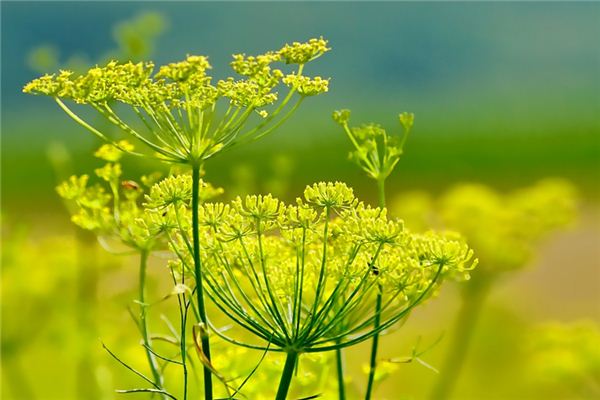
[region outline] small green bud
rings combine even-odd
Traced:
[[[386,136],[386,131],[381,125],[373,123],[368,124],[364,124],[358,127],[352,128],[352,131],[357,138],[364,141],[375,138],[380,137]]]
[[[105,144],[100,147],[93,155],[97,157],[109,162],[115,162],[120,160],[123,154],[122,149],[126,151],[134,151],[134,146],[126,140],[122,140],[117,143],[120,148],[117,147],[111,144]]]
[[[73,223],[84,229],[93,231],[100,230],[108,230],[112,225],[112,215],[109,208],[105,207],[104,208],[88,210],[84,208],[80,209],[78,214],[73,215],[71,219]]]
[[[350,118],[351,112],[349,109],[341,109],[343,110],[338,110],[334,111],[332,116],[335,122],[343,126],[343,125],[347,124]]]
[[[96,169],[95,170],[96,175],[102,179],[108,182],[114,182],[118,180],[122,173],[121,165],[117,163],[107,163],[104,167]]]
[[[411,130],[414,123],[414,119],[415,117],[413,113],[404,112],[400,114],[399,115],[399,119],[400,123],[407,132]]]
[[[89,175],[83,175],[81,176],[71,176],[68,180],[61,183],[56,189],[59,195],[63,198],[67,200],[72,200],[77,199],[81,197],[85,194],[87,185],[89,179]]]
[[[152,172],[152,173],[148,175],[144,175],[141,177],[141,181],[143,185],[149,188],[153,186],[162,177],[162,173],[158,172]]]

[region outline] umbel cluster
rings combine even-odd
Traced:
[[[329,79],[304,75],[306,65],[329,51],[327,41],[322,38],[290,44],[257,56],[235,55],[230,65],[237,76],[215,81],[209,74],[211,66],[206,56],[188,56],[185,60],[156,68],[153,63],[110,62],[78,76],[68,70],[35,79],[24,87],[26,93],[49,96],[77,123],[106,142],[95,154],[107,163],[95,171],[96,179],[88,175],[74,176],[57,187],[60,195],[74,204],[72,222],[103,237],[114,237],[140,254],[139,326],[151,376],[134,370],[150,387],[122,391],[155,393],[167,398],[189,398],[189,349],[195,349],[203,371],[203,387],[206,400],[215,397],[214,378],[220,381],[227,398],[233,398],[250,379],[255,369],[238,386],[211,362],[211,340],[217,337],[232,344],[265,352],[284,352],[287,356],[275,398],[286,399],[301,354],[335,351],[338,357],[339,398],[345,398],[341,350],[372,338],[373,344],[367,398],[371,396],[379,334],[409,315],[410,311],[435,293],[444,279],[466,280],[477,263],[470,248],[457,233],[410,233],[401,220],[389,216],[385,204],[384,182],[397,164],[415,116],[401,113],[402,138],[391,135],[375,124],[350,129],[347,109],[333,115],[355,146],[352,157],[378,185],[379,207],[371,207],[355,197],[352,189],[343,183],[318,183],[307,187],[294,204],[286,204],[270,195],[251,195],[226,203],[212,201],[224,191],[200,179],[208,160],[224,150],[263,137],[281,126],[307,98],[328,92]],[[178,337],[179,359],[160,355],[151,334],[149,301],[145,300],[147,257],[158,250],[172,254],[167,262],[180,319]],[[163,177],[151,172],[137,180],[124,178],[120,160],[126,154],[155,158],[163,163],[187,166],[191,171]],[[91,108],[121,132],[117,138],[75,112],[80,107]],[[206,297],[237,329],[224,329],[207,316]],[[162,364],[172,364],[181,371],[181,383],[166,381]],[[109,351],[121,364],[128,364]],[[140,153],[131,142],[144,148]]]

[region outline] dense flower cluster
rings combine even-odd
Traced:
[[[321,38],[285,46],[281,49],[256,56],[234,55],[231,68],[243,78],[230,77],[214,82],[208,71],[212,68],[206,56],[190,55],[183,61],[160,66],[156,72],[153,62],[121,63],[112,60],[104,66],[96,66],[78,77],[72,71],[61,71],[56,74],[42,76],[26,84],[23,92],[53,97],[62,109],[77,122],[98,136],[118,147],[118,142],[83,120],[62,100],[67,100],[90,106],[126,134],[142,142],[166,161],[184,163],[198,163],[240,140],[254,139],[265,135],[292,115],[304,98],[327,92],[329,80],[317,76],[312,78],[302,75],[304,65],[328,51],[327,42]],[[123,103],[131,107],[137,123],[141,123],[146,129],[139,131],[129,119],[119,114],[112,103]],[[287,74],[273,65],[282,62],[299,65],[297,70]],[[282,83],[290,87],[287,95],[281,99],[276,89]],[[260,117],[253,128],[243,130],[254,114]],[[296,104],[286,107],[295,93],[297,98]],[[220,112],[217,107],[221,99],[226,108]]]
[[[293,42],[295,43],[285,45],[279,52],[281,56],[287,64],[304,64],[313,60],[330,50],[327,46],[327,41],[322,38],[318,39],[314,38],[305,43]]]
[[[351,189],[342,183],[319,183],[306,188],[303,199],[298,199],[295,205],[287,205],[269,195],[238,198],[230,204],[208,203],[199,206],[204,280],[207,293],[216,305],[241,326],[280,349],[292,348],[296,351],[311,352],[327,350],[334,342],[346,346],[365,340],[373,335],[373,299],[379,293],[384,294],[379,331],[391,326],[432,293],[445,277],[465,278],[476,263],[472,252],[459,237],[448,234],[412,234],[405,230],[401,221],[388,218],[385,210],[366,206],[355,199]],[[177,254],[182,272],[191,270],[192,262],[185,231],[173,230],[169,235],[172,249]],[[148,203],[148,212],[154,212],[158,204]],[[190,210],[181,215],[189,220]],[[174,210],[178,203],[170,206]]]
[[[118,162],[123,154],[119,149],[109,144],[101,146],[95,153],[96,156],[109,162],[95,170],[95,175],[106,184],[98,183],[90,184],[90,175],[72,176],[57,187],[57,193],[71,204],[72,221],[81,228],[92,231],[104,238],[116,238],[131,249],[146,251],[153,250],[164,232],[177,226],[172,222],[166,225],[160,210],[172,204],[184,204],[189,207],[191,200],[191,176],[185,175],[171,176],[154,185],[161,175],[155,174],[142,177],[139,182],[122,178],[122,167]],[[224,191],[220,188],[215,188],[208,183],[202,182],[201,201],[212,199]],[[154,213],[144,212],[143,201],[158,210]],[[132,145],[125,141],[120,141],[121,147],[133,149]]]

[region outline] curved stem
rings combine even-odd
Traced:
[[[471,339],[485,298],[489,292],[490,287],[489,282],[477,282],[473,281],[471,285],[464,294],[460,310],[456,320],[453,339],[449,346],[449,349],[440,372],[440,377],[431,394],[429,399],[436,400],[440,400],[449,398],[456,384],[466,357]]]
[[[155,356],[151,351],[151,342],[148,334],[147,311],[147,305],[145,301],[145,282],[146,278],[147,262],[149,254],[147,250],[142,250],[140,254],[139,279],[139,292],[140,314],[140,328],[145,351],[155,384],[159,387],[163,388],[163,379],[159,371],[159,367]]]
[[[343,364],[342,351],[339,347],[336,351],[336,362],[337,370],[338,390],[338,394],[339,400],[345,400],[345,390],[344,381]]]
[[[200,256],[199,227],[199,209],[200,171],[200,163],[194,163],[192,167],[192,217],[194,260],[194,271],[196,282],[196,291],[198,304],[198,308],[201,322],[208,328],[204,299],[202,280],[202,268]],[[203,371],[204,379],[204,384],[205,400],[212,400],[213,396],[212,381],[212,372],[208,366],[204,365]],[[209,338],[207,334],[203,334],[201,338],[202,349],[209,362],[211,358],[210,353]]]
[[[286,400],[287,396],[291,382],[293,373],[298,357],[298,353],[294,351],[287,352],[286,360],[280,381],[280,382],[276,396],[276,400]]]

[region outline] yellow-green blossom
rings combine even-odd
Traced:
[[[473,254],[460,237],[447,234],[412,234],[404,229],[401,221],[389,218],[385,210],[367,207],[355,199],[351,189],[342,183],[322,183],[306,187],[303,198],[292,205],[287,205],[269,195],[257,195],[234,199],[233,204],[207,203],[200,205],[199,213],[202,261],[207,295],[235,322],[261,339],[271,342],[272,349],[293,349],[300,352],[313,352],[355,344],[394,324],[433,293],[445,277],[463,279],[475,265]],[[191,264],[191,253],[185,239],[191,235],[189,208],[179,212],[186,230],[172,230],[169,234],[171,247],[184,266]],[[373,329],[374,310],[370,306],[378,293],[383,293],[382,324]],[[259,343],[226,336],[227,340],[241,341],[248,347],[264,347]]]
[[[304,64],[317,58],[326,52],[330,50],[327,46],[328,42],[322,38],[316,39],[314,38],[305,43],[294,42],[294,43],[286,45],[278,52],[287,64]]]
[[[312,78],[302,75],[305,64],[328,51],[326,40],[313,39],[306,43],[294,43],[276,51],[270,51],[258,56],[234,55],[231,66],[242,78],[228,77],[215,81],[209,74],[211,67],[207,56],[189,55],[182,61],[159,66],[156,71],[153,62],[122,63],[113,60],[102,66],[95,66],[82,75],[77,75],[70,71],[60,71],[56,74],[43,76],[27,83],[22,91],[33,94],[51,96],[66,113],[80,125],[122,151],[135,154],[132,148],[85,120],[69,105],[69,101],[89,106],[126,135],[139,141],[148,148],[156,158],[167,162],[197,165],[229,146],[249,140],[257,139],[271,132],[293,114],[304,98],[326,92],[328,88],[328,81],[319,77]],[[112,162],[118,161],[119,155],[114,149],[104,148],[99,151],[98,156]],[[290,64],[300,64],[295,71],[284,72],[273,64],[283,62]],[[277,90],[283,80],[290,88],[285,96],[280,97]],[[122,103],[130,107],[129,113],[120,110],[113,103]]]

